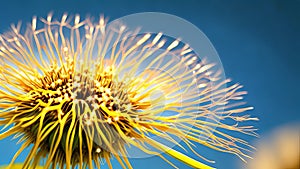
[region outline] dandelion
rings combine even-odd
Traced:
[[[231,80],[221,80],[219,71],[214,71],[214,63],[209,63],[204,59],[200,60],[190,47],[184,44],[178,39],[171,39],[161,33],[140,33],[136,30],[130,30],[123,24],[108,26],[106,21],[102,16],[97,23],[89,19],[82,20],[78,14],[73,19],[65,13],[60,20],[54,20],[51,15],[39,22],[35,16],[25,32],[19,24],[12,27],[12,31],[0,36],[0,123],[3,127],[0,134],[0,140],[14,135],[22,145],[13,158],[8,168],[12,167],[16,159],[22,151],[32,145],[31,149],[23,164],[23,168],[37,167],[43,159],[45,168],[90,168],[99,167],[104,159],[110,168],[114,168],[110,161],[114,156],[123,168],[132,168],[127,155],[127,149],[131,146],[135,147],[148,154],[159,156],[176,168],[178,168],[157,151],[163,152],[195,168],[210,169],[211,167],[172,148],[170,144],[180,147],[184,150],[188,147],[191,152],[204,159],[195,149],[196,142],[215,150],[234,154],[242,159],[249,157],[248,153],[253,148],[244,140],[229,135],[225,131],[235,131],[250,135],[256,135],[254,127],[239,125],[245,121],[258,120],[249,116],[244,112],[253,108],[243,106],[244,102],[239,102],[247,92],[240,91],[241,85],[236,84],[223,87]]]

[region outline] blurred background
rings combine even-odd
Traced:
[[[26,24],[31,21],[32,16],[46,17],[49,12],[54,12],[54,16],[60,17],[65,12],[72,14],[79,14],[83,17],[88,16],[98,16],[103,14],[113,20],[126,15],[141,12],[162,12],[172,14],[187,20],[196,26],[206,34],[216,49],[223,64],[226,76],[244,85],[244,89],[249,92],[245,99],[249,105],[256,107],[250,113],[261,119],[255,124],[259,130],[260,138],[246,138],[254,145],[258,146],[258,152],[254,154],[254,160],[249,160],[249,164],[244,164],[235,156],[206,149],[201,154],[217,162],[212,165],[219,169],[276,169],[279,165],[273,168],[262,163],[272,164],[281,159],[295,159],[299,167],[288,167],[290,164],[278,169],[299,169],[300,119],[300,30],[300,0],[294,0],[285,1],[279,0],[269,0],[261,1],[257,0],[247,1],[225,1],[213,0],[209,1],[187,0],[145,0],[141,1],[123,0],[43,0],[5,0],[0,3],[0,34],[8,31],[11,23],[21,21]],[[7,164],[18,149],[16,142],[9,139],[0,140],[0,165]],[[147,169],[160,167],[164,169],[173,168],[157,156],[145,159],[132,159],[133,167]],[[169,159],[181,169],[190,168],[175,160]],[[24,161],[24,154],[17,162]],[[285,148],[292,151],[280,150]],[[263,159],[269,155],[270,158]],[[274,149],[279,151],[269,151]]]

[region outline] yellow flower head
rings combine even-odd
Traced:
[[[77,166],[81,168],[100,168],[100,160],[105,160],[111,169],[110,158],[115,157],[123,168],[132,168],[127,155],[127,150],[130,146],[135,147],[148,154],[157,155],[176,167],[155,150],[163,152],[195,168],[212,168],[168,146],[173,144],[185,149],[179,140],[189,148],[191,152],[201,157],[195,150],[193,142],[198,143],[216,150],[235,154],[241,158],[248,157],[247,153],[252,147],[245,141],[225,133],[225,131],[235,131],[251,135],[255,135],[253,126],[240,126],[242,121],[257,120],[244,113],[252,107],[242,107],[243,103],[238,102],[246,92],[240,90],[241,86],[237,84],[224,87],[231,80],[219,80],[221,72],[212,70],[213,64],[199,59],[193,50],[178,39],[171,40],[161,33],[140,33],[136,30],[130,30],[123,24],[108,26],[102,16],[97,23],[89,19],[81,20],[78,15],[73,19],[64,14],[60,20],[54,20],[50,14],[46,19],[41,19],[42,24],[34,17],[30,26],[24,31],[20,25],[13,26],[11,31],[0,36],[0,125],[4,126],[0,136],[0,140],[13,135],[22,142],[22,146],[15,154],[9,167],[13,169],[13,163],[24,149],[32,145],[31,150],[23,164],[23,168],[35,167],[45,158],[44,168],[69,168]]]

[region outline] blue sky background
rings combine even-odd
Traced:
[[[246,101],[256,109],[251,112],[254,116],[258,116],[260,120],[257,124],[259,132],[262,137],[278,126],[293,122],[300,123],[300,113],[299,109],[300,101],[300,62],[300,1],[296,0],[283,1],[279,0],[269,0],[261,1],[257,0],[245,1],[220,1],[214,0],[208,1],[186,0],[142,0],[138,1],[122,0],[43,0],[6,0],[1,2],[0,7],[0,32],[2,33],[8,30],[11,23],[16,23],[21,20],[25,23],[30,22],[33,15],[44,17],[52,10],[56,16],[61,16],[62,13],[67,12],[71,14],[76,14],[96,16],[103,14],[110,17],[111,20],[130,14],[141,12],[162,12],[172,14],[185,19],[194,24],[206,34],[218,52],[221,60],[223,64],[226,76],[231,78],[235,81],[243,84],[249,93],[246,97]],[[231,155],[204,149],[206,150],[200,154],[207,154],[208,157],[217,161],[214,166],[220,169],[239,169],[240,160],[236,157]],[[133,160],[133,164],[134,168],[143,168],[147,169],[160,167],[166,169],[171,167],[165,162],[159,158],[154,157],[146,159],[141,159]],[[5,140],[0,140],[0,164],[8,163],[13,154],[17,149],[15,141]],[[189,167],[175,160],[171,160],[181,169],[189,168]],[[254,143],[255,138],[250,138],[252,143]],[[24,158],[24,154],[20,159]]]

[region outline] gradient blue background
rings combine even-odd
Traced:
[[[206,34],[213,44],[218,52],[224,67],[225,71],[227,77],[231,77],[234,81],[242,83],[249,93],[246,97],[246,101],[251,105],[255,106],[255,110],[251,112],[254,116],[258,116],[260,120],[257,124],[260,133],[262,137],[278,126],[292,122],[300,123],[300,113],[299,109],[300,103],[300,14],[300,0],[295,0],[283,1],[278,0],[252,1],[218,1],[214,0],[210,1],[182,0],[149,0],[139,1],[111,0],[109,1],[99,0],[6,0],[0,2],[0,32],[2,33],[8,30],[11,23],[16,23],[21,20],[25,23],[30,22],[33,15],[44,17],[51,11],[55,12],[55,16],[61,16],[62,13],[67,12],[71,14],[76,14],[96,16],[103,14],[110,17],[111,20],[133,13],[151,11],[169,13],[183,18],[194,24]],[[240,160],[237,157],[230,155],[205,149],[205,152],[199,152],[218,162],[214,165],[219,169],[239,169]],[[168,164],[159,158],[153,157],[154,158],[132,160],[134,168],[161,168],[166,169],[171,168]],[[0,140],[0,164],[8,163],[14,152],[19,148],[15,146],[15,141],[6,140]],[[189,167],[175,160],[171,160],[181,169]],[[255,138],[250,138],[252,143],[254,143]],[[24,153],[19,160],[24,159]]]

